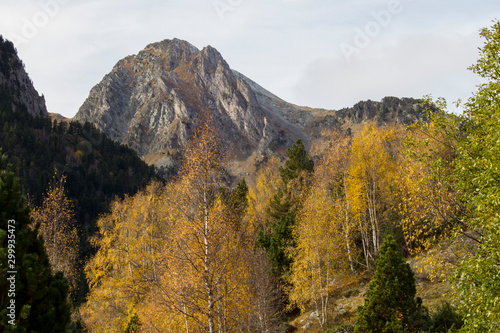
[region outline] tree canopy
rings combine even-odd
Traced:
[[[19,181],[9,167],[5,165],[6,157],[0,154],[0,237],[1,244],[0,253],[0,330],[4,332],[63,332],[70,321],[70,307],[67,300],[68,290],[68,284],[62,273],[53,274],[43,242],[38,233],[38,227],[30,228],[31,220],[26,202],[20,191]],[[7,307],[13,303],[15,308],[12,313]]]
[[[465,328],[470,332],[500,331],[500,233],[500,170],[500,30],[500,22],[496,21],[492,27],[482,29],[481,36],[486,40],[477,63],[470,68],[486,80],[466,105],[463,120],[464,136],[458,147],[456,170],[460,181],[459,186],[464,194],[464,199],[471,204],[473,212],[468,221],[472,228],[481,232],[480,244],[476,254],[465,259],[458,273],[457,279],[461,298],[464,302]]]
[[[376,260],[376,266],[372,281],[369,285],[365,298],[365,304],[358,309],[358,315],[356,319],[355,332],[359,333],[366,332],[397,333],[411,330],[409,319],[417,310],[417,304],[415,299],[416,291],[415,281],[413,273],[409,265],[405,261],[396,242],[392,236],[388,236],[381,245],[380,249],[379,256]]]

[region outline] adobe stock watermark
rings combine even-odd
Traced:
[[[232,12],[243,3],[244,0],[213,0],[212,4],[221,21],[224,21],[226,13],[231,12]]]
[[[55,17],[60,12],[61,6],[66,5],[73,0],[39,0],[38,3],[39,9],[34,14],[27,17],[26,16],[22,18],[22,24],[19,33],[11,32],[6,37],[13,42],[17,47],[27,43],[38,35],[40,31],[48,25],[51,19]]]
[[[374,10],[370,13],[373,19],[365,24],[363,28],[358,26],[354,28],[355,35],[354,35],[352,43],[346,43],[344,42],[339,45],[342,52],[348,63],[350,63],[352,56],[360,53],[365,48],[369,46],[373,39],[380,35],[383,29],[389,26],[394,16],[402,13],[404,9],[404,6],[400,0],[389,0],[385,9],[383,9],[376,11]],[[414,0],[404,0],[410,2]]]
[[[16,260],[16,221],[13,219],[9,219],[7,223],[8,227],[7,232],[8,243],[7,262],[7,296],[9,300],[7,302],[8,306],[6,307],[7,311],[8,323],[10,325],[15,325],[16,319],[16,279],[17,273],[16,269],[17,265]]]

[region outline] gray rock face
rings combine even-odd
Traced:
[[[119,61],[100,83],[94,87],[73,120],[93,123],[109,137],[134,149],[146,162],[160,167],[171,165],[191,136],[202,111],[210,114],[216,127],[229,151],[232,173],[238,175],[256,171],[253,167],[270,155],[284,157],[286,150],[300,137],[307,146],[312,139],[321,138],[323,130],[332,128],[348,130],[352,124],[374,120],[379,123],[392,122],[408,123],[421,118],[424,113],[419,99],[388,97],[379,102],[367,101],[339,111],[301,107],[288,103],[269,92],[242,74],[232,70],[217,50],[210,46],[205,47],[201,51],[186,41],[174,39],[151,44],[135,55],[129,56]]]
[[[174,39],[151,44],[137,54],[119,61],[105,78],[92,89],[89,96],[73,120],[91,122],[111,138],[131,147],[147,162],[159,166],[168,165],[177,152],[184,146],[191,135],[200,112],[204,110],[211,114],[220,134],[235,159],[241,161],[283,151],[300,137],[307,145],[309,137],[304,130],[308,122],[315,117],[308,109],[289,104],[268,92],[241,74],[232,70],[216,49],[210,46],[200,50],[185,41]]]
[[[15,52],[13,45],[9,44],[2,39],[0,42],[3,46],[0,52],[0,88],[1,88],[10,95],[13,101],[12,110],[24,105],[29,113],[34,116],[46,117],[48,115],[44,97],[39,95],[34,87],[32,82],[25,70],[23,64]]]

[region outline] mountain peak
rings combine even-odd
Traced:
[[[112,138],[136,150],[147,162],[161,166],[171,165],[192,134],[200,110],[206,110],[210,112],[221,133],[222,139],[233,152],[237,159],[246,160],[270,154],[283,154],[286,148],[299,138],[306,142],[310,141],[300,124],[292,122],[285,114],[276,111],[279,107],[271,105],[275,99],[271,98],[272,94],[268,93],[266,99],[259,99],[265,90],[261,88],[256,92],[254,83],[249,84],[244,77],[235,74],[219,52],[211,46],[204,47],[201,51],[188,42],[178,39],[166,40],[148,45],[136,55],[127,57],[119,61],[108,75],[93,88],[74,119],[78,121],[90,121]],[[281,105],[287,103],[279,99]]]
[[[162,167],[172,167],[193,133],[201,110],[209,112],[223,142],[231,152],[233,174],[238,175],[255,171],[255,167],[268,156],[284,157],[287,149],[299,138],[308,146],[313,137],[319,136],[324,128],[341,127],[347,120],[360,121],[373,118],[379,115],[380,121],[387,119],[406,119],[407,115],[401,112],[399,100],[386,100],[381,107],[376,103],[363,104],[354,110],[337,111],[302,107],[288,103],[269,92],[245,76],[231,69],[220,53],[211,46],[204,47],[201,51],[186,41],[174,39],[150,44],[137,54],[120,60],[109,74],[93,88],[74,119],[78,121],[89,121],[111,138],[134,149],[147,163]],[[413,109],[413,101],[403,101],[408,108]]]
[[[215,48],[210,45],[208,45],[202,49],[201,53],[207,56],[212,57],[222,58],[222,56],[216,48]]]
[[[172,39],[166,39],[162,41],[149,44],[145,47],[143,51],[150,50],[158,51],[163,52],[170,53],[173,51],[188,51],[192,54],[196,54],[200,51],[196,47],[187,41],[176,38]]]

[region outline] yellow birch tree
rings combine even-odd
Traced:
[[[379,128],[372,124],[368,124],[364,129],[353,138],[351,149],[351,165],[349,173],[347,191],[351,199],[351,208],[358,222],[358,230],[361,236],[364,256],[367,268],[377,255],[381,242],[381,232],[387,219],[388,211],[392,209],[391,204],[394,194],[392,187],[395,183],[396,161],[396,152],[397,142],[396,129],[386,128]]]
[[[321,327],[325,327],[328,323],[330,296],[333,289],[346,282],[352,274],[356,272],[354,261],[355,251],[352,246],[352,223],[349,198],[346,194],[345,185],[349,169],[350,139],[341,133],[330,133],[330,146],[319,153],[323,157],[316,161],[317,165],[312,185],[306,196],[298,217],[298,223],[294,230],[294,237],[297,247],[290,250],[294,258],[288,279],[290,283],[289,296],[293,304],[299,306],[303,311],[306,306],[313,305],[318,314],[318,320]]]
[[[351,159],[351,137],[345,136],[343,132],[336,131],[331,133],[325,133],[325,136],[329,137],[330,146],[324,153],[324,162],[318,175],[320,177],[323,173],[324,182],[328,184],[328,188],[333,201],[333,205],[337,212],[341,227],[341,232],[343,236],[345,248],[351,271],[355,274],[357,273],[355,259],[357,251],[353,244],[354,235],[357,229],[355,215],[352,211],[350,193],[347,189]]]
[[[205,115],[189,144],[179,178],[168,192],[170,207],[167,218],[172,224],[171,239],[165,264],[168,269],[164,269],[161,291],[165,306],[170,306],[179,317],[184,319],[184,331],[233,332],[238,325],[238,314],[244,310],[244,304],[239,302],[243,297],[245,280],[245,267],[240,258],[243,252],[244,228],[233,228],[237,224],[230,220],[233,216],[218,193],[219,188],[224,185],[226,173],[222,148],[209,117]]]
[[[293,259],[289,280],[291,287],[289,292],[290,300],[304,310],[305,306],[312,304],[318,313],[319,324],[323,327],[327,324],[328,314],[329,296],[334,286],[340,282],[348,264],[341,227],[342,217],[339,210],[335,206],[325,184],[317,184],[311,190],[310,196],[306,200],[299,218],[299,222],[294,230],[294,234],[297,246],[292,251]]]
[[[91,287],[87,303],[80,310],[90,332],[121,332],[132,326],[143,332],[205,332],[274,331],[280,314],[277,308],[281,296],[272,279],[269,262],[261,250],[254,248],[253,218],[245,214],[246,187],[242,182],[228,197],[225,187],[228,181],[223,152],[215,130],[211,127],[210,118],[204,114],[185,152],[183,164],[178,177],[166,185],[153,184],[135,196],[115,201],[111,207],[111,213],[101,217],[98,222],[99,232],[93,243],[99,249],[85,269]]]
[[[138,193],[133,197],[126,197],[122,200],[116,200],[111,204],[111,213],[101,217],[98,221],[99,233],[95,236],[93,243],[99,250],[86,267],[87,278],[89,282],[90,290],[87,302],[81,309],[82,317],[91,332],[122,332],[126,327],[129,321],[142,307],[148,295],[157,285],[161,271],[164,243],[169,233],[169,227],[162,217],[165,213],[166,204],[161,200],[163,196],[161,185],[157,183],[152,183],[143,191]]]
[[[56,171],[53,177],[52,183],[44,196],[42,205],[39,207],[34,207],[31,212],[31,216],[33,219],[33,228],[36,224],[40,224],[39,231],[44,240],[45,248],[47,252],[52,269],[56,272],[61,271],[68,280],[71,288],[71,293],[75,293],[77,272],[76,265],[79,249],[79,240],[75,223],[74,207],[71,201],[66,196],[65,189],[66,175],[59,176]]]

